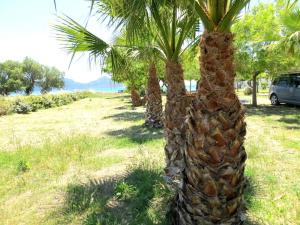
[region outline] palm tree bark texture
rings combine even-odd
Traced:
[[[151,63],[149,69],[149,77],[147,87],[147,94],[146,113],[146,117],[145,124],[150,127],[159,128],[163,127],[162,114],[162,100],[161,96],[159,83],[157,75],[156,67],[154,63]]]
[[[131,94],[132,106],[134,107],[138,107],[143,105],[143,102],[141,98],[139,93],[138,92],[135,88],[131,88]]]
[[[177,214],[172,224],[189,225],[210,225],[214,224],[231,225],[242,224],[244,219],[244,211],[245,209],[243,195],[245,184],[244,171],[245,165],[245,161],[247,157],[243,143],[246,132],[246,125],[244,121],[244,109],[234,91],[234,84],[235,70],[233,62],[234,58],[233,39],[233,34],[229,32],[222,33],[216,32],[207,32],[203,34],[200,44],[201,56],[200,60],[202,77],[199,87],[197,96],[190,106],[186,121],[186,132],[187,142],[184,153],[185,168],[183,172],[183,185],[179,192],[177,202]]]
[[[178,187],[182,185],[182,171],[184,167],[183,154],[185,143],[185,129],[184,122],[186,114],[186,92],[183,75],[183,70],[181,64],[176,62],[168,61],[166,64],[166,79],[168,87],[167,94],[167,101],[165,106],[164,119],[166,143],[165,149],[166,159],[166,164],[165,173],[167,182],[169,183],[171,188],[176,190]]]

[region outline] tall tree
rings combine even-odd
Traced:
[[[245,184],[244,174],[246,155],[245,149],[243,144],[246,132],[246,125],[244,121],[244,110],[234,90],[234,80],[235,76],[233,34],[229,31],[236,17],[249,1],[245,0],[226,0],[222,1],[210,0],[188,0],[193,10],[202,20],[205,30],[201,36],[200,47],[201,55],[200,59],[201,79],[196,98],[191,104],[187,118],[187,144],[184,152],[185,162],[183,185],[180,189],[177,204],[177,223],[174,219],[174,224],[192,225],[197,224],[241,224],[243,220],[244,203],[243,196]]]
[[[36,82],[42,78],[42,74],[43,70],[41,65],[32,59],[28,57],[26,57],[23,61],[22,66],[23,74],[23,78],[24,82],[25,90],[26,95],[30,95],[33,91]]]
[[[110,1],[96,1],[101,12],[110,16],[110,22],[118,27],[125,28],[127,39],[130,43],[135,43],[142,39],[150,33],[155,41],[155,47],[160,51],[160,57],[165,63],[167,90],[167,101],[165,107],[165,114],[164,123],[166,138],[166,142],[165,151],[167,164],[165,170],[167,179],[175,189],[182,184],[182,171],[184,167],[183,152],[183,148],[185,144],[185,127],[183,126],[186,114],[186,108],[187,100],[182,66],[180,60],[180,56],[185,50],[184,46],[189,47],[192,42],[193,44],[194,32],[197,25],[197,18],[188,12],[184,5],[181,1],[165,0],[143,0],[139,1],[133,0],[114,0]]]
[[[39,82],[39,86],[41,87],[41,93],[45,94],[46,93],[50,91],[54,88],[63,88],[64,86],[64,74],[60,71],[54,67],[50,67],[44,66],[43,67],[42,77]]]
[[[165,148],[167,158],[166,175],[167,179],[176,186],[181,183],[181,173],[184,165],[182,151],[185,144],[184,126],[183,126],[186,113],[186,92],[184,82],[182,66],[180,62],[180,56],[184,50],[184,46],[188,47],[190,43],[186,40],[191,38],[197,24],[197,19],[189,14],[177,1],[145,0],[140,1],[132,0],[115,0],[109,1],[105,0],[101,1],[96,1],[99,12],[110,18],[110,22],[116,25],[119,29],[123,28],[126,33],[126,38],[131,45],[142,39],[151,35],[155,41],[154,48],[158,49],[159,57],[165,61],[166,79],[168,88],[167,101],[165,108],[165,130],[167,142]],[[107,54],[113,51],[114,47],[110,45],[103,46],[103,41],[90,33],[81,29],[77,34],[78,29],[69,24],[65,23],[65,28],[60,27],[56,27],[58,31],[62,31],[62,33],[67,34],[67,38],[63,35],[62,39],[68,43],[66,47],[74,51],[83,51],[91,47],[91,40],[97,40],[91,52],[92,56],[98,56]],[[78,43],[78,39],[82,40],[84,44]],[[107,47],[110,47],[108,52]]]
[[[8,60],[0,64],[0,95],[8,95],[13,92],[21,91],[23,90],[22,73],[22,64],[16,61]]]
[[[279,13],[274,4],[260,4],[255,7],[246,15],[236,23],[234,25],[232,30],[236,33],[235,44],[237,49],[236,56],[237,72],[242,75],[244,79],[252,79],[252,105],[257,107],[257,99],[256,95],[257,91],[256,87],[258,75],[267,73],[271,78],[280,71],[283,71],[292,67],[295,63],[293,58],[280,49],[275,46],[281,38],[281,25],[277,15]]]

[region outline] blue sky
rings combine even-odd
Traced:
[[[80,82],[86,82],[94,80],[101,76],[101,70],[99,66],[94,65],[90,68],[87,56],[77,57],[73,62],[69,70],[68,67],[70,60],[70,56],[61,47],[59,43],[54,36],[54,32],[51,26],[57,22],[56,12],[54,7],[53,0],[0,0],[0,62],[10,59],[22,61],[25,56],[28,56],[43,64],[50,66],[54,66],[65,72],[66,76]],[[58,15],[66,14],[83,25],[88,17],[90,3],[84,0],[56,0],[57,3]],[[112,37],[112,29],[110,29],[92,17],[89,21],[88,29],[106,41],[110,41]],[[257,0],[252,0],[252,4],[257,3]]]

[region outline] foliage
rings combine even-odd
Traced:
[[[133,196],[136,192],[136,190],[134,186],[127,183],[128,182],[122,181],[117,184],[114,190],[114,195],[119,199],[125,200]]]
[[[239,14],[242,9],[251,1],[249,0],[234,0],[214,1],[210,1],[198,0],[200,1],[192,0],[187,0],[186,2],[190,3],[190,6],[192,9],[198,15],[207,31],[215,31],[224,32],[229,31],[233,23]]]
[[[281,71],[287,70],[291,68],[295,65],[295,59],[288,55],[283,51],[276,47],[276,43],[280,40],[281,30],[280,22],[277,16],[277,8],[272,4],[259,4],[258,6],[253,8],[251,12],[247,14],[233,26],[233,32],[236,33],[235,43],[237,51],[235,57],[236,61],[238,78],[244,80],[251,79],[252,76],[264,73],[271,78],[276,75]]]
[[[17,99],[14,103],[13,108],[13,112],[20,114],[26,114],[32,111],[31,105],[27,104],[27,103],[22,101],[19,99]]]
[[[30,58],[26,57],[22,62],[8,60],[0,64],[0,95],[8,95],[14,92],[22,92],[24,91],[26,95],[30,95],[33,91],[34,87],[37,86],[41,87],[41,92],[44,93],[48,92],[52,90],[52,88],[62,88],[64,85],[64,74],[54,67],[49,67],[40,64]]]
[[[251,95],[252,93],[253,92],[251,87],[246,87],[243,92],[244,92],[244,95]]]
[[[52,90],[52,88],[60,88],[64,87],[64,79],[63,81],[64,74],[54,67],[49,68],[49,67],[44,66],[43,69],[43,74],[42,78],[39,83],[39,85],[41,88],[41,93],[46,93]]]
[[[19,62],[10,60],[8,60],[0,64],[0,95],[8,95],[13,92],[20,91],[22,90],[22,66]]]
[[[0,116],[7,115],[11,113],[12,111],[12,102],[7,99],[8,98],[2,97],[0,95]]]
[[[30,167],[27,161],[23,160],[20,160],[17,165],[17,172],[21,173],[21,172],[23,173],[30,170]]]
[[[187,80],[198,80],[200,79],[199,70],[200,72],[199,63],[199,54],[197,50],[197,48],[193,47],[194,48],[190,48],[183,54],[182,58],[184,73],[184,78]]]
[[[282,39],[280,44],[291,53],[294,55],[298,55],[299,57],[300,49],[300,11],[299,4],[294,4],[290,5],[292,6],[284,8],[280,14],[280,18],[283,26],[283,33],[284,35]]]
[[[33,91],[33,90],[37,80],[38,81],[42,78],[43,74],[42,66],[38,63],[32,59],[28,57],[27,57],[23,60],[22,67],[23,79],[23,83],[26,95],[30,95]]]
[[[86,98],[86,97],[90,96],[90,92],[76,92],[72,93],[54,94],[49,94],[38,96],[31,96],[9,97],[0,97],[0,116],[9,114],[11,112],[22,114],[25,114],[30,112],[34,112],[40,109],[45,109],[69,104],[80,99]]]

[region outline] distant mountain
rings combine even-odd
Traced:
[[[103,76],[98,79],[94,81],[88,82],[90,83],[83,83],[77,82],[71,79],[66,78],[64,79],[65,83],[65,85],[64,89],[72,91],[73,90],[92,90],[109,89],[113,89],[120,88],[120,90],[123,90],[124,89],[124,85],[122,84],[113,82],[108,76]]]

